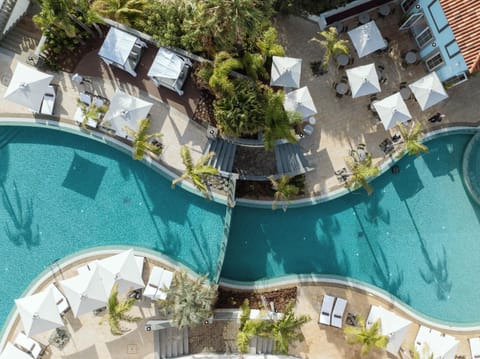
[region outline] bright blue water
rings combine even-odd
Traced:
[[[221,277],[239,280],[253,280],[297,273],[317,273],[347,276],[373,284],[388,291],[422,313],[441,320],[462,323],[480,322],[480,282],[477,277],[480,272],[480,209],[469,198],[464,188],[460,171],[463,151],[471,136],[467,135],[452,135],[428,142],[430,152],[417,158],[407,157],[398,162],[402,172],[397,175],[386,173],[373,182],[375,192],[369,197],[361,190],[313,207],[290,209],[286,212],[236,207],[232,221],[229,242]]]
[[[108,146],[73,135],[51,130],[32,128],[10,128],[0,127],[0,140],[6,131],[19,131],[15,138],[6,146],[0,141],[0,252],[2,256],[0,263],[0,323],[3,323],[13,305],[13,299],[19,296],[36,276],[54,260],[89,247],[120,244],[140,246],[160,251],[185,264],[196,271],[214,273],[216,266],[223,234],[225,207],[191,194],[179,188],[172,190],[168,181],[141,163],[133,161],[126,155]]]

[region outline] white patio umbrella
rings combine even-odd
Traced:
[[[135,44],[139,39],[133,35],[113,27],[111,27],[98,53],[99,56],[108,64],[117,64],[132,75],[136,77],[136,73],[128,61],[128,59]]]
[[[39,71],[32,67],[19,63],[18,63],[8,87],[4,95],[4,98],[11,101],[24,106],[35,112],[39,112],[41,107],[42,101],[50,83],[54,76]]]
[[[301,67],[302,63],[302,59],[286,57],[273,56],[272,59],[271,77],[270,86],[279,86],[291,88],[299,88],[300,84]]]
[[[153,104],[136,97],[127,94],[121,91],[117,91],[114,95],[112,99],[108,110],[104,117],[103,123],[108,127],[112,128],[121,136],[125,135],[123,128],[126,126],[134,130],[137,129],[139,121],[147,116]]]
[[[77,317],[82,314],[103,307],[107,304],[114,282],[111,274],[105,272],[105,269],[97,263],[92,270],[62,281],[60,283],[66,296],[75,317]]]
[[[432,354],[434,359],[454,359],[460,342],[452,336],[443,334],[438,331],[424,326],[420,326],[415,342],[415,348],[422,356],[428,357]]]
[[[398,123],[402,123],[411,119],[410,113],[400,93],[396,93],[379,101],[378,101],[373,104],[384,126],[387,130],[393,127]]]
[[[57,308],[52,288],[48,288],[48,289],[39,293],[29,296],[21,298],[15,300],[16,305],[20,315],[26,335],[29,336],[35,335],[48,330],[64,326],[64,324]]]
[[[432,72],[409,85],[410,88],[421,108],[423,110],[427,109],[432,106],[442,101],[448,97],[448,96],[436,72]]]
[[[287,111],[292,111],[301,113],[304,118],[317,114],[317,110],[314,103],[307,86],[290,92],[285,95],[284,108]]]
[[[99,261],[99,264],[114,278],[115,282],[118,286],[118,291],[122,294],[130,290],[133,290],[146,287],[142,279],[142,274],[139,268],[132,249],[120,253],[106,258]]]
[[[367,64],[369,65],[359,66],[351,69],[347,69],[346,71],[348,79],[352,93],[352,98],[354,98],[371,94],[380,92],[381,90],[377,72],[374,64]]]
[[[370,22],[355,28],[349,31],[348,34],[358,54],[359,58],[366,56],[373,52],[386,47],[387,45],[376,24],[375,21],[370,21]]]
[[[390,311],[378,306],[372,305],[367,319],[366,326],[368,330],[377,320],[380,320],[380,333],[388,337],[388,342],[386,350],[392,354],[397,355],[400,348],[412,322],[397,315]]]

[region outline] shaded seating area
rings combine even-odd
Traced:
[[[177,92],[180,96],[184,94],[182,90],[184,84],[188,77],[188,74],[192,66],[191,60],[168,49],[161,47],[158,51],[152,64],[148,72],[148,75],[157,87],[162,86]]]
[[[146,43],[134,36],[128,33],[115,28],[111,27],[98,53],[98,54],[106,64],[120,68],[136,78],[137,74],[135,70],[139,62],[144,48],[147,47]]]

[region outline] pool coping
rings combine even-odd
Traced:
[[[28,296],[33,294],[40,288],[50,282],[55,276],[67,267],[72,266],[89,258],[102,256],[113,255],[125,250],[133,249],[135,254],[146,257],[148,259],[159,262],[167,266],[172,268],[176,271],[185,271],[192,279],[199,275],[187,266],[161,253],[147,248],[128,245],[113,245],[105,246],[93,247],[79,251],[65,257],[53,261],[40,273],[31,281],[20,297]],[[0,331],[0,348],[4,347],[11,331],[19,318],[19,314],[15,304],[12,303],[13,306],[8,315],[3,326]]]

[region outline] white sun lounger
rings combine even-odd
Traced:
[[[55,104],[56,95],[55,90],[53,86],[48,86],[46,93],[44,95],[41,106],[40,113],[42,114],[53,115],[54,106]]]
[[[336,300],[331,319],[331,325],[338,328],[342,328],[343,326],[343,317],[347,305],[347,301],[345,299],[341,298],[337,298]]]
[[[155,266],[154,266],[151,271],[150,275],[149,280],[144,290],[144,291],[143,295],[152,299],[153,300],[160,299],[157,296],[162,278],[165,269]]]
[[[19,332],[15,340],[14,344],[18,346],[24,350],[28,353],[35,359],[39,358],[43,351],[43,349],[41,345],[35,340],[26,336],[23,332]]]
[[[158,299],[162,299],[162,300],[166,299],[167,294],[163,290],[166,289],[170,288],[173,278],[173,272],[166,270],[164,270],[159,287],[159,290],[157,294]]]
[[[66,298],[58,288],[54,284],[50,284],[49,287],[51,287],[53,290],[54,297],[57,308],[58,311],[60,315],[63,315],[70,307],[68,302]]]
[[[480,357],[480,338],[470,338],[469,340],[470,348],[472,359],[479,359]]]
[[[327,295],[324,295],[324,296],[320,312],[319,323],[322,324],[329,325],[331,324],[331,320],[332,312],[335,300],[335,297]]]
[[[22,350],[18,348],[13,344],[10,342],[8,342],[5,347],[5,348],[1,354],[0,353],[0,358],[3,359],[32,359],[32,357],[28,354]]]

